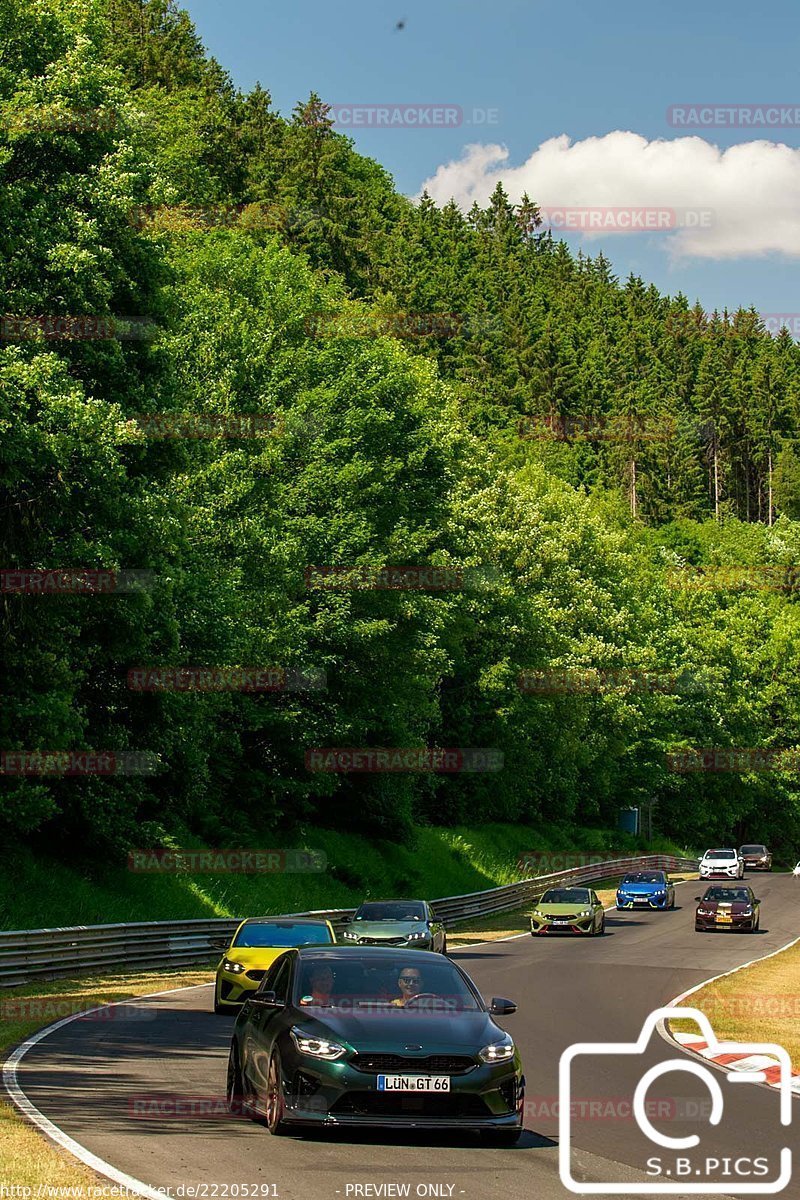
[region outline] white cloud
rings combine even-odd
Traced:
[[[586,238],[595,238],[632,218],[608,213],[607,209],[652,213],[632,219],[637,223],[649,221],[664,225],[663,219],[652,215],[655,210],[674,210],[679,227],[659,234],[673,256],[719,259],[778,254],[789,257],[800,256],[800,149],[764,140],[742,143],[723,150],[697,136],[651,141],[633,132],[617,131],[573,143],[565,134],[542,143],[521,166],[509,165],[509,149],[498,145],[467,145],[460,160],[443,165],[422,185],[440,205],[452,198],[466,210],[476,201],[484,206],[499,179],[516,203],[525,191],[540,207],[554,211],[554,233],[569,220],[574,229],[594,220],[596,232],[584,232]],[[575,210],[591,210],[585,217]]]

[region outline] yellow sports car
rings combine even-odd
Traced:
[[[256,990],[270,965],[286,948],[308,945],[331,945],[336,941],[333,929],[329,921],[323,919],[301,918],[254,918],[244,920],[238,927],[217,968],[214,1001],[214,1013],[237,1011],[248,994]]]

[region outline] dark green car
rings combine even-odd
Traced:
[[[446,953],[446,933],[444,924],[437,916],[428,902],[419,900],[364,901],[341,932],[339,940],[352,944],[403,947]]]
[[[468,975],[448,959],[407,950],[340,946],[291,948],[275,961],[256,992],[247,998],[234,1026],[227,1075],[227,1097],[230,1110],[262,1119],[272,1134],[282,1134],[289,1126],[378,1126],[400,1128],[477,1130],[494,1145],[513,1145],[521,1133],[525,1082],[519,1054],[511,1037],[492,1019],[517,1011],[513,1002],[495,997],[488,1009]]]

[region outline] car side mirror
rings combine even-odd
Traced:
[[[229,948],[230,944],[230,938],[212,938],[208,940],[211,948],[225,950]]]
[[[695,901],[700,902],[702,901],[702,897],[698,896],[696,896],[695,899]]]
[[[753,898],[753,903],[756,904],[760,904],[760,902],[761,902],[759,898]]]
[[[491,1002],[490,1013],[497,1016],[510,1015],[517,1011],[517,1004],[505,998],[493,997]]]
[[[266,991],[264,992],[255,992],[244,1001],[258,1007],[280,1008],[285,1006],[283,1001],[279,1000],[274,991]]]

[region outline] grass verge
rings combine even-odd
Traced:
[[[167,970],[134,973],[108,973],[100,976],[32,984],[4,991],[0,1000],[0,1056],[4,1061],[13,1048],[39,1029],[65,1016],[100,1005],[164,990],[208,982],[212,974],[208,966],[179,971]],[[14,1106],[4,1098],[0,1102],[0,1180],[3,1184],[42,1189],[41,1195],[47,1197],[47,1188],[82,1188],[86,1191],[70,1193],[74,1200],[92,1196],[91,1189],[104,1183],[95,1173],[53,1144],[20,1115]]]
[[[682,852],[662,841],[646,849],[633,838],[619,831],[490,824],[474,828],[418,827],[413,845],[397,845],[321,828],[305,830],[290,848],[322,851],[328,867],[319,873],[223,874],[138,874],[119,863],[68,865],[15,847],[6,867],[0,855],[0,930],[124,922],[237,916],[356,906],[365,897],[391,896],[436,898],[492,888],[519,880],[516,864],[521,854],[535,850],[547,853],[612,853]],[[185,848],[198,848],[186,839]]]
[[[795,1071],[800,1071],[800,942],[772,957],[712,982],[682,1002],[682,1006],[698,1008],[708,1017],[717,1036],[721,1039],[740,1042],[761,1041],[777,1043],[784,1046],[789,1054]],[[670,1030],[696,1034],[698,1026],[691,1020],[670,1021]],[[735,936],[730,934],[716,935],[711,934],[703,936]]]

